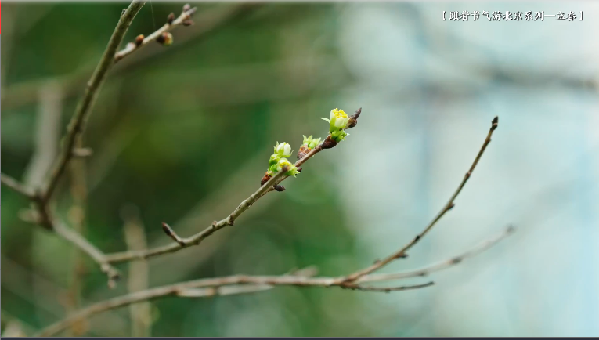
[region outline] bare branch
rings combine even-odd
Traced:
[[[241,202],[233,212],[223,219],[210,225],[209,227],[198,233],[187,238],[183,238],[177,235],[168,224],[163,223],[163,229],[168,236],[175,240],[175,243],[164,246],[142,251],[133,251],[121,252],[113,254],[109,254],[107,258],[112,263],[145,259],[168,253],[176,252],[183,248],[198,244],[215,232],[227,226],[232,226],[237,218],[253,204],[275,185],[276,181],[286,178],[286,176],[283,172],[279,172],[245,200]]]
[[[16,192],[22,195],[31,200],[34,198],[34,194],[30,190],[13,178],[3,173],[0,176],[1,182],[2,184]]]
[[[387,292],[398,291],[402,291],[416,289],[425,288],[434,285],[434,281],[432,281],[422,284],[409,285],[394,287],[382,287],[362,286],[355,284],[346,284],[344,288],[361,291]]]
[[[125,240],[129,249],[136,250],[146,249],[146,237],[137,207],[130,205],[123,207],[121,215],[124,221]],[[132,324],[131,337],[149,337],[151,333],[152,316],[150,302],[130,306],[130,311]],[[148,289],[148,280],[149,274],[148,269],[148,265],[146,261],[137,261],[129,264],[128,287],[128,291],[131,293]]]
[[[119,277],[119,272],[106,260],[106,255],[99,250],[77,232],[68,227],[61,221],[53,221],[53,230],[56,234],[70,242],[90,257],[96,262],[97,262],[103,272],[108,276],[109,280],[108,284],[111,288],[115,286],[115,282]]]
[[[359,283],[375,281],[397,280],[418,277],[425,277],[434,272],[440,271],[459,264],[467,259],[475,256],[489,249],[502,240],[512,234],[515,230],[514,226],[510,226],[496,236],[483,242],[471,249],[461,254],[435,264],[418,269],[399,273],[381,274],[371,274],[360,278],[355,281],[355,283]]]
[[[69,125],[67,134],[63,149],[54,166],[47,184],[43,192],[44,201],[48,201],[52,195],[68,163],[74,155],[74,150],[78,136],[82,134],[85,128],[85,124],[93,106],[97,93],[101,86],[110,67],[113,63],[115,53],[122,41],[125,34],[136,15],[141,9],[145,3],[135,0],[129,6],[122,15],[116,27],[104,53],[94,73],[89,81],[84,95],[79,103],[75,113]]]
[[[80,147],[80,139],[84,130],[86,121],[91,111],[96,96],[110,67],[113,63],[113,58],[128,28],[145,3],[134,0],[122,14],[117,24],[104,53],[97,67],[88,83],[84,96],[79,103],[75,113],[69,125],[62,152],[57,158],[45,188],[40,191],[30,192],[15,180],[2,174],[2,183],[30,198],[37,210],[37,223],[61,236],[85,252],[101,266],[102,271],[109,276],[109,286],[113,287],[118,276],[118,271],[106,261],[105,255],[92,245],[76,231],[66,227],[62,221],[53,221],[50,213],[49,204],[51,197],[70,161],[75,155],[75,149]]]
[[[79,320],[88,318],[93,315],[109,310],[141,302],[169,296],[190,297],[207,297],[219,295],[229,295],[254,292],[270,289],[278,285],[289,285],[301,287],[338,287],[346,289],[386,292],[429,287],[433,282],[410,286],[392,287],[370,287],[360,286],[359,283],[370,282],[379,282],[425,276],[433,272],[449,268],[459,263],[465,259],[477,255],[513,233],[514,227],[509,227],[504,232],[492,239],[484,242],[469,251],[445,261],[420,269],[401,273],[375,274],[364,276],[351,283],[345,283],[346,276],[340,277],[310,277],[315,274],[313,267],[294,272],[290,275],[278,276],[264,276],[260,277],[239,275],[235,276],[189,281],[136,292],[132,293],[94,304],[42,330],[37,336],[48,336],[55,335]]]
[[[188,10],[182,12],[180,16],[171,23],[166,24],[148,36],[144,38],[138,40],[134,43],[130,43],[122,50],[115,53],[114,58],[115,62],[119,61],[126,57],[135,51],[141,48],[147,44],[155,40],[164,33],[168,32],[176,27],[188,22],[192,16],[198,9],[195,7]]]
[[[75,158],[70,163],[70,186],[73,203],[69,210],[68,216],[73,231],[85,238],[86,230],[86,220],[87,200],[88,194],[86,182],[86,167],[85,160],[80,158]],[[86,269],[84,258],[81,249],[75,247],[72,251],[72,268],[71,279],[68,296],[69,296],[68,307],[69,313],[80,308],[83,284],[83,280]],[[83,319],[82,322],[76,324],[70,329],[69,336],[80,336],[86,332],[87,324]],[[80,135],[76,142],[77,147],[82,146],[82,139]]]
[[[30,187],[38,187],[42,185],[46,175],[51,167],[56,156],[59,143],[61,126],[61,119],[63,108],[62,97],[62,90],[59,84],[55,81],[49,81],[40,89],[39,98],[39,112],[37,116],[36,127],[34,150],[33,154],[25,173],[24,183]]]
[[[180,245],[180,246],[185,247],[186,245],[185,241],[174,232],[174,231],[167,223],[163,222],[162,224],[163,230],[167,235]]]
[[[349,275],[344,281],[345,283],[352,282],[381,268],[393,261],[404,256],[408,250],[412,248],[417,243],[428,233],[445,214],[455,206],[454,201],[460,193],[467,182],[478,163],[490,141],[493,133],[496,129],[498,125],[498,117],[496,117],[492,120],[492,124],[487,136],[473,163],[456,190],[449,200],[442,209],[423,231],[416,236],[412,241],[396,252],[366,268]]]
[[[242,16],[250,13],[265,5],[260,3],[252,3],[242,2],[224,6],[220,6],[197,14],[197,22],[194,27],[177,39],[177,44],[171,47],[176,48],[186,42],[193,41],[204,37],[224,27],[229,23]],[[36,101],[39,89],[47,80],[43,79],[24,82],[14,85],[7,89],[3,89],[1,99],[2,104],[2,109],[8,114],[10,110],[24,105],[28,105]],[[143,62],[151,60],[168,50],[173,50],[172,49],[147,49],[141,53],[135,53],[133,57],[129,57],[115,65],[114,70],[119,72],[114,75],[123,76],[128,72],[143,64]],[[64,93],[67,98],[79,93],[81,87],[85,85],[90,73],[94,71],[94,69],[85,68],[85,69],[61,77],[57,80],[63,87]]]
[[[250,276],[238,275],[234,276],[191,281],[150,289],[121,296],[104,301],[83,309],[76,313],[42,330],[37,336],[45,337],[54,335],[63,330],[74,322],[111,309],[118,308],[142,301],[147,301],[168,296],[188,296],[201,297],[218,295],[219,290],[214,288],[223,286],[248,284],[264,286],[265,285],[287,285],[303,287],[315,286],[320,287],[330,287],[336,285],[339,278],[324,277],[318,278],[311,278],[303,276]],[[201,291],[196,295],[194,289],[205,288],[209,288],[212,287],[212,291]],[[255,286],[251,286],[251,288],[258,288]]]
[[[252,205],[267,193],[275,190],[274,187],[290,176],[288,176],[283,171],[277,173],[271,178],[255,192],[239,204],[233,212],[223,219],[214,223],[202,231],[192,236],[185,238],[178,236],[174,230],[167,224],[163,223],[162,227],[166,234],[176,242],[168,245],[141,251],[126,251],[107,255],[108,262],[115,263],[136,260],[140,260],[178,251],[186,247],[198,244],[215,232],[227,226],[232,226],[237,218],[242,214]],[[299,167],[316,154],[322,150],[322,143],[313,149],[304,157],[296,162],[294,166]]]

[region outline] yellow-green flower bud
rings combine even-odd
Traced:
[[[299,172],[295,166],[295,165],[290,162],[285,158],[281,158],[278,163],[276,167],[277,172],[283,171],[284,168],[288,169],[287,170],[286,174],[295,177]]]
[[[278,141],[276,145],[274,148],[274,152],[275,154],[280,156],[281,157],[290,157],[292,152],[291,149],[291,147],[289,143],[280,143],[279,145]]]
[[[338,110],[337,108],[335,109],[330,111],[330,119],[323,118],[323,120],[328,121],[330,124],[330,133],[333,133],[335,131],[343,130],[343,129],[347,128],[349,119],[348,115],[342,110]]]

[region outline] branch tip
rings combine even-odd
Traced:
[[[187,245],[185,241],[177,235],[174,231],[167,223],[163,222],[162,224],[162,228],[163,230],[167,235],[168,236],[180,245],[181,247],[185,247]]]

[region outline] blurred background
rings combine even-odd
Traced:
[[[109,73],[90,118],[83,144],[93,150],[92,156],[72,163],[55,196],[57,214],[106,253],[169,244],[160,226],[165,220],[181,235],[191,235],[229,214],[239,203],[257,189],[275,142],[289,142],[297,151],[304,135],[326,137],[328,125],[320,119],[337,107],[349,113],[363,106],[360,122],[345,142],[309,161],[298,178],[285,181],[286,192],[266,195],[235,223],[198,246],[143,262],[117,265],[124,277],[112,291],[96,264],[53,235],[20,219],[28,201],[2,186],[1,288],[2,332],[17,329],[30,335],[82,306],[135,290],[193,279],[236,274],[278,275],[314,264],[323,276],[344,275],[391,253],[413,238],[446,202],[475,157],[494,116],[499,116],[499,129],[455,207],[426,238],[410,251],[409,259],[390,264],[385,272],[413,269],[454,256],[514,224],[519,232],[479,256],[432,276],[436,284],[429,288],[388,294],[331,289],[282,287],[261,293],[201,299],[167,298],[103,313],[69,329],[64,335],[119,336],[599,336],[599,99],[597,89],[599,78],[599,5],[589,2],[536,3],[323,3],[301,4],[199,3],[194,26],[175,28],[173,46],[151,44],[116,65]],[[4,3],[1,45],[2,110],[1,137],[2,172],[34,186],[42,181],[77,103],[126,3]],[[142,8],[126,35],[125,42],[162,27],[169,12],[180,13],[183,3],[151,3]],[[451,11],[577,13],[574,22],[547,17],[542,21],[449,20]]]

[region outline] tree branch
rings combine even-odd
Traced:
[[[32,201],[37,211],[36,222],[70,242],[87,254],[99,264],[103,272],[109,276],[109,286],[114,286],[115,280],[118,276],[118,271],[106,261],[105,255],[74,230],[66,227],[62,221],[54,221],[50,213],[49,204],[52,195],[62,175],[65,171],[70,161],[74,156],[76,148],[84,130],[86,121],[91,111],[95,99],[107,72],[113,62],[113,58],[126,32],[136,15],[146,2],[133,1],[121,16],[118,22],[101,59],[87,86],[84,96],[79,103],[75,113],[69,125],[62,152],[57,158],[45,188],[31,192],[13,179],[3,174],[2,183],[24,195]]]
[[[511,227],[499,235],[478,245],[469,251],[434,265],[419,269],[405,272],[385,274],[376,274],[364,276],[351,283],[345,283],[346,276],[338,277],[310,277],[315,274],[314,269],[306,268],[289,275],[279,276],[251,276],[239,275],[227,277],[194,280],[150,289],[127,294],[94,304],[75,313],[57,322],[42,330],[38,335],[46,337],[54,335],[67,328],[74,323],[105,311],[127,306],[136,303],[170,296],[187,297],[208,297],[220,295],[230,295],[262,291],[278,286],[288,285],[302,287],[335,287],[367,291],[375,291],[386,292],[429,287],[433,282],[409,286],[393,287],[370,287],[360,286],[359,283],[370,282],[379,282],[425,276],[431,273],[449,268],[459,263],[465,259],[476,255],[488,249],[512,233],[515,230]]]
[[[402,291],[416,289],[425,288],[434,285],[434,280],[423,284],[408,285],[393,287],[382,287],[362,286],[355,284],[349,283],[351,284],[345,284],[344,288],[361,291],[387,292],[398,291]]]
[[[1,182],[2,184],[16,192],[22,195],[31,200],[33,200],[34,196],[34,195],[31,190],[26,187],[13,178],[3,173],[0,176]]]
[[[94,260],[100,267],[103,272],[107,275],[109,279],[108,283],[111,288],[115,286],[116,282],[115,282],[119,277],[118,271],[108,262],[104,253],[99,250],[77,232],[74,230],[68,227],[61,221],[53,221],[53,231],[58,235],[74,245]]]
[[[168,224],[163,223],[162,227],[166,234],[176,242],[168,245],[141,251],[126,251],[107,255],[108,262],[115,263],[136,260],[140,260],[178,251],[186,247],[198,244],[215,232],[227,226],[232,226],[237,218],[242,214],[252,205],[267,193],[274,190],[273,188],[284,180],[289,177],[283,170],[271,178],[255,192],[239,204],[237,208],[226,217],[219,221],[214,223],[202,231],[192,236],[185,238],[179,236]],[[294,166],[299,167],[316,154],[322,150],[322,143],[313,149],[304,157],[296,162]]]
[[[114,61],[117,62],[121,60],[142,47],[155,40],[164,33],[168,32],[176,27],[181,25],[192,17],[193,14],[197,11],[196,7],[183,11],[180,16],[170,23],[165,24],[165,25],[140,41],[135,43],[130,43],[122,50],[115,53],[114,57]]]
[[[123,207],[121,215],[124,221],[124,228],[125,240],[129,249],[138,250],[146,248],[146,237],[144,229],[137,207],[130,205]],[[152,318],[150,302],[130,306],[131,324],[131,337],[149,337],[151,333]],[[129,272],[127,284],[128,290],[131,293],[148,289],[148,282],[149,274],[147,262],[143,261],[129,263]]]
[[[360,278],[355,281],[355,283],[361,283],[375,281],[379,281],[396,280],[419,277],[425,277],[434,272],[440,271],[459,264],[467,259],[475,256],[489,249],[502,240],[512,234],[515,230],[514,226],[510,226],[496,236],[483,242],[471,249],[463,253],[443,261],[415,270],[398,273],[382,274],[371,274]]]
[[[454,202],[464,187],[478,163],[490,141],[493,133],[496,129],[498,125],[498,117],[496,117],[492,120],[492,124],[487,136],[473,163],[456,190],[449,200],[442,209],[423,231],[416,236],[412,241],[396,252],[366,268],[349,275],[344,281],[345,283],[352,282],[381,268],[393,261],[406,255],[406,252],[422,239],[436,224],[446,213],[454,207]]]
[[[122,15],[112,35],[105,51],[97,67],[88,83],[84,96],[79,103],[75,113],[69,125],[67,134],[63,149],[54,166],[47,184],[43,191],[43,197],[44,201],[48,201],[52,195],[68,163],[74,155],[77,137],[82,134],[85,128],[85,124],[93,106],[97,93],[101,86],[110,67],[113,63],[115,53],[122,41],[125,34],[136,15],[141,9],[145,3],[135,0],[129,6]]]
[[[265,5],[260,3],[249,3],[243,2],[232,4],[229,6],[220,6],[198,14],[195,27],[190,33],[178,39],[177,44],[171,47],[176,48],[182,44],[181,43],[204,37],[210,33],[214,32],[243,15],[250,13]],[[43,79],[24,82],[13,85],[2,91],[1,105],[8,115],[9,110],[33,103],[36,99],[40,89],[47,80]],[[69,97],[79,92],[81,87],[85,85],[89,74],[95,70],[87,67],[80,71],[60,77],[57,81],[63,87],[65,96]],[[124,70],[130,71],[143,64],[144,61],[148,61],[170,49],[147,49],[142,53],[136,53],[135,56],[115,65],[114,69],[119,71],[116,75],[121,76],[125,74]]]

